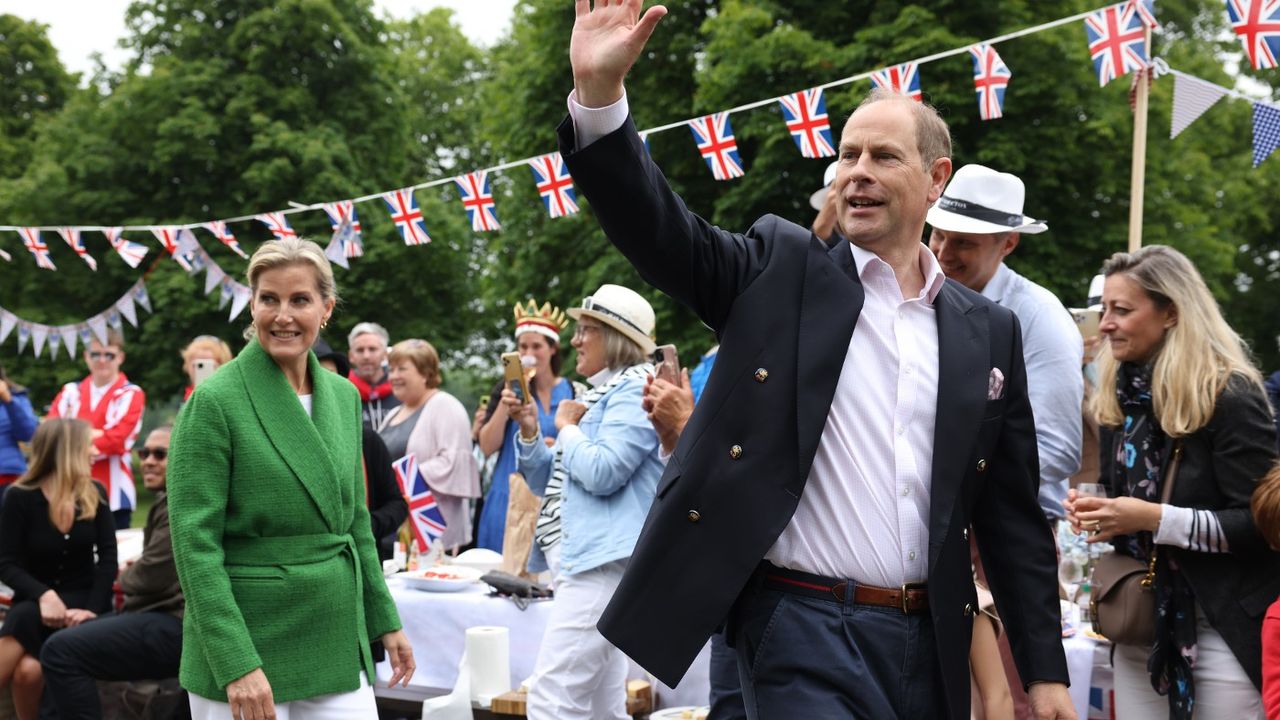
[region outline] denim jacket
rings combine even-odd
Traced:
[[[25,391],[14,390],[11,386],[11,402],[0,402],[0,474],[11,474],[20,475],[26,471],[27,463],[17,443],[29,441],[33,435],[37,422],[32,406]]]
[[[560,431],[555,448],[547,448],[540,435],[529,444],[517,437],[518,465],[533,493],[542,495],[553,471],[556,449],[562,449],[568,479],[563,489],[561,512],[560,568],[563,574],[575,574],[630,556],[654,498],[662,470],[658,438],[641,405],[644,380],[639,378],[622,382],[598,400],[581,418],[577,431],[567,427]]]

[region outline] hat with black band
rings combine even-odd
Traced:
[[[1023,212],[1025,186],[1016,175],[999,172],[980,165],[970,164],[958,169],[943,194],[928,212],[926,219],[931,226],[942,231],[971,234],[996,234],[1010,232],[1036,234],[1048,230],[1046,223],[1027,216]]]
[[[652,353],[656,347],[654,340],[655,314],[650,304],[642,296],[626,287],[605,283],[592,295],[584,298],[581,307],[568,309],[567,313],[575,320],[588,317],[607,325],[637,344],[646,355]]]

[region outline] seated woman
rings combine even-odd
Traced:
[[[32,440],[32,460],[28,471],[9,489],[0,519],[0,581],[14,589],[13,603],[0,631],[0,687],[12,684],[15,712],[19,720],[36,719],[44,686],[38,657],[46,639],[60,628],[76,626],[110,610],[112,584],[117,563],[114,520],[106,502],[105,490],[90,477],[90,462],[95,453],[89,423],[78,419],[48,419],[37,428]]]
[[[438,541],[445,550],[454,551],[472,542],[472,523],[467,500],[479,497],[479,477],[475,459],[471,449],[471,418],[461,402],[439,387],[442,381],[438,355],[432,344],[420,339],[411,339],[398,342],[389,352],[390,380],[394,395],[402,403],[385,417],[378,429],[393,461],[412,453],[416,456],[418,467],[426,481],[446,522],[446,530]]]

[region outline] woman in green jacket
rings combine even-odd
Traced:
[[[383,578],[370,528],[361,465],[361,419],[358,392],[347,380],[323,371],[309,348],[335,308],[336,291],[331,268],[320,247],[310,241],[294,239],[265,243],[251,258],[247,275],[252,290],[250,342],[240,354],[196,390],[178,417],[171,445],[168,487],[175,561],[187,603],[180,680],[191,695],[193,717],[245,720],[280,718],[376,717],[369,639],[381,639],[394,670],[390,684],[407,683],[414,670],[412,653]]]

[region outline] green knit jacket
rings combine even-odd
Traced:
[[[180,413],[172,436],[167,480],[174,556],[186,603],[180,680],[183,687],[201,697],[226,702],[226,685],[257,668],[263,668],[277,703],[357,690],[361,670],[375,678],[368,640],[401,628],[397,611],[385,585],[370,528],[362,466],[361,408],[358,392],[349,381],[323,369],[311,353],[307,362],[313,386],[313,410],[310,418],[279,368],[258,342],[254,341],[196,390]]]

